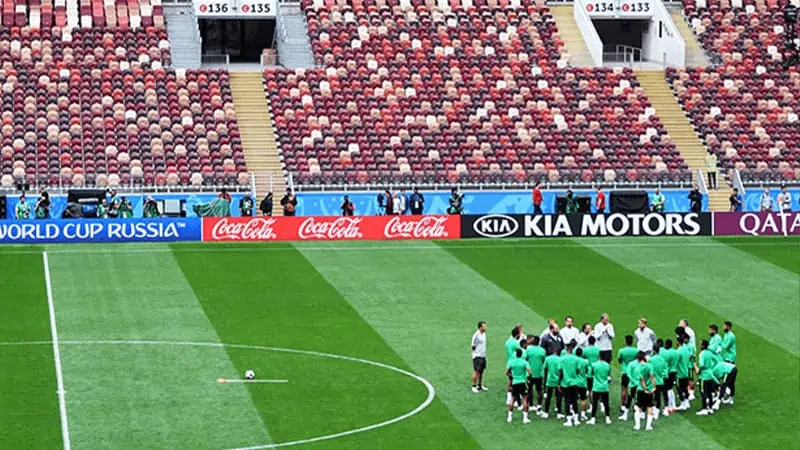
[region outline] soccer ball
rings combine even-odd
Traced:
[[[255,379],[255,372],[252,370],[247,370],[245,373],[245,377],[247,380],[251,380]]]

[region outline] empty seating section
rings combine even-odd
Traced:
[[[729,1],[715,0],[684,0],[687,16],[696,34],[709,52],[719,57],[722,62],[718,67],[669,70],[667,76],[699,134],[704,139],[709,150],[717,153],[721,164],[727,170],[738,168],[745,181],[775,181],[800,180],[800,68],[796,66],[787,69],[783,67],[784,18],[782,12],[786,1],[740,0]]]
[[[529,182],[535,179],[560,182],[688,180],[687,168],[652,110],[632,72],[626,69],[567,68],[567,56],[547,7],[542,3],[521,3],[473,1],[466,9],[451,1],[452,8],[439,9],[436,2],[365,2],[314,4],[308,1],[304,4],[314,52],[323,69],[266,72],[266,87],[285,164],[300,183],[317,184],[392,182]]]
[[[32,185],[61,186],[143,186],[245,184],[249,182],[234,112],[227,71],[170,70],[170,47],[166,31],[161,0],[28,0],[3,0],[2,27],[0,31],[0,94],[2,98],[0,117],[0,186],[9,187],[23,180]]]
[[[3,107],[0,116],[3,147],[0,151],[2,162],[2,186],[9,186],[22,177],[31,184],[60,185],[157,185],[244,184],[248,182],[226,71],[140,70],[127,71],[94,69],[74,70],[63,69],[46,72],[0,71]]]

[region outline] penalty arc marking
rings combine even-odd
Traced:
[[[294,446],[335,439],[381,428],[400,422],[420,413],[432,403],[435,397],[435,390],[432,384],[424,378],[406,370],[387,364],[360,358],[315,351],[254,345],[230,344],[210,342],[168,341],[142,340],[97,340],[79,341],[73,340],[67,341],[61,340],[59,345],[151,345],[230,348],[263,351],[270,351],[350,361],[382,368],[396,372],[411,378],[423,384],[427,390],[427,396],[423,402],[413,409],[401,415],[388,420],[354,429],[326,435],[297,440],[228,449],[229,450],[255,450],[270,449]],[[0,346],[19,345],[52,345],[52,341],[19,341],[15,342],[0,342]]]

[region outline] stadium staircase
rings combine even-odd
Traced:
[[[556,22],[558,30],[559,36],[564,43],[570,56],[569,62],[572,67],[593,67],[595,64],[583,37],[574,19],[573,12],[573,4],[567,5],[554,5],[550,6],[551,13]]]
[[[685,64],[686,67],[709,67],[712,65],[703,48],[699,43],[693,32],[683,15],[682,5],[668,5],[668,9],[675,24],[684,40],[686,45]]]
[[[191,4],[189,6],[177,5],[169,5],[164,8],[164,13],[169,40],[173,67],[180,68],[196,68],[201,66],[201,37],[199,32],[198,23],[193,11]]]
[[[264,90],[263,77],[262,72],[231,72],[230,77],[231,90],[247,166],[251,173],[255,175],[256,191],[253,195],[259,200],[271,189],[276,199],[280,198],[286,189],[286,184],[272,124],[272,120]],[[276,206],[273,214],[280,215],[282,210]]]
[[[279,7],[280,14],[278,26],[279,28],[277,46],[280,64],[285,67],[292,69],[301,68],[310,68],[315,67],[315,62],[308,34],[308,30],[305,17],[299,5],[285,4]]]
[[[706,148],[687,118],[667,82],[664,70],[637,70],[636,75],[649,100],[676,147],[692,171],[695,179],[698,168],[705,173]],[[709,190],[709,210],[714,211],[727,211],[729,206],[727,198],[729,185],[720,172],[718,179],[720,190],[716,191]]]

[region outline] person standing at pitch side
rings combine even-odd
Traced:
[[[480,321],[477,326],[477,330],[473,335],[471,345],[473,366],[472,385],[472,392],[477,393],[481,391],[486,391],[487,389],[483,384],[483,376],[486,366],[486,333],[487,327],[486,322]]]
[[[612,342],[615,336],[614,325],[610,323],[608,313],[602,313],[600,320],[594,327],[594,336],[596,341],[596,345],[600,351],[600,358],[610,364],[612,359],[613,351],[613,347]]]

